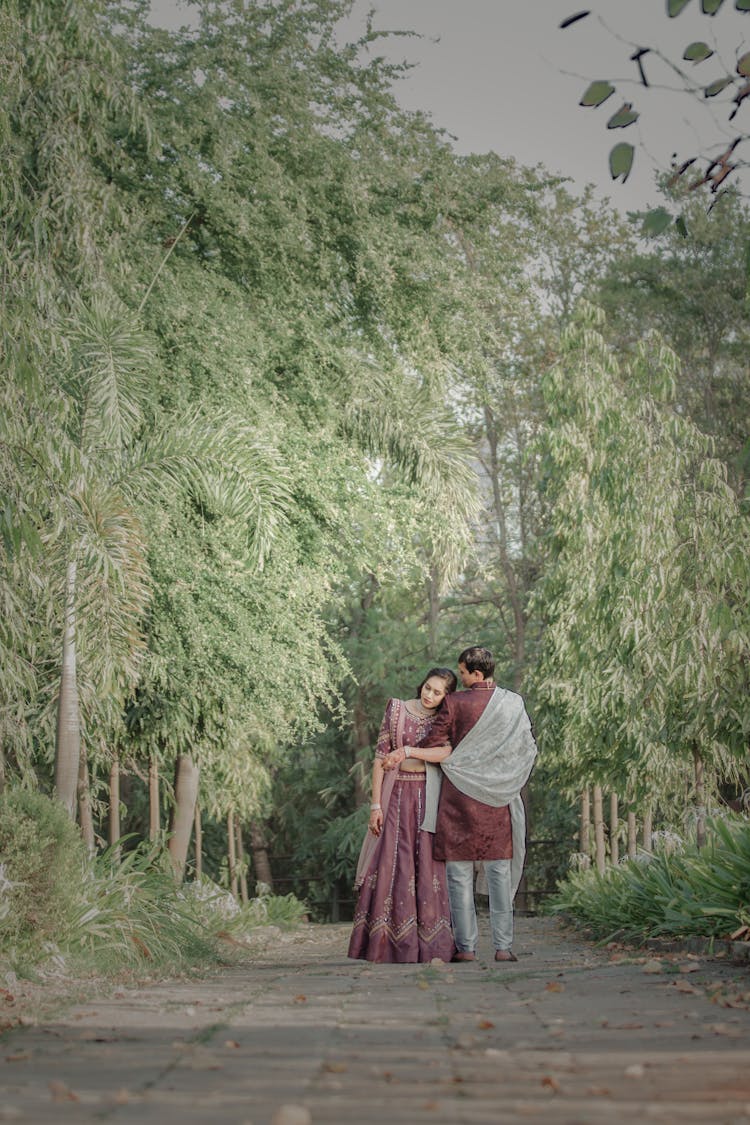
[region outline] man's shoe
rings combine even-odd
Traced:
[[[494,958],[496,962],[517,962],[517,957],[509,950],[496,950]]]
[[[453,962],[470,962],[476,960],[476,954],[473,952],[465,952],[457,951],[450,960]]]

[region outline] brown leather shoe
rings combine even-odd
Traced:
[[[465,952],[457,951],[450,960],[453,962],[468,962],[475,961],[477,955],[473,952]]]
[[[494,958],[496,962],[517,962],[517,957],[509,950],[497,950],[495,953]]]

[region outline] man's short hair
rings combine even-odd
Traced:
[[[463,651],[458,658],[458,663],[464,665],[469,672],[481,671],[486,679],[490,679],[493,675],[495,666],[495,661],[492,652],[487,648],[480,646],[471,646]]]

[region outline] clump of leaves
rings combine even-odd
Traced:
[[[551,909],[588,928],[596,938],[608,939],[617,936],[625,940],[636,941],[649,937],[695,935],[728,937],[747,921],[750,901],[750,823],[744,818],[711,821],[709,839],[704,847],[689,846],[681,853],[664,853],[628,861],[601,874],[594,869],[572,871],[560,885]]]
[[[62,804],[38,792],[16,788],[8,791],[0,801],[0,856],[2,860],[2,878],[0,882],[0,954],[10,958],[34,956],[34,950],[41,953],[46,943],[57,942],[68,932],[80,901],[82,874],[86,860],[85,850],[79,833]]]

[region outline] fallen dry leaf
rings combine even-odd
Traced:
[[[330,1073],[345,1073],[348,1069],[348,1064],[334,1060],[330,1060],[323,1063],[323,1070]]]
[[[295,1104],[283,1104],[276,1110],[271,1119],[271,1125],[312,1125],[312,1117],[310,1112],[307,1107]]]
[[[482,1030],[487,1030],[495,1027],[495,1023],[487,1019],[479,1019],[477,1023],[477,1027]]]
[[[8,1062],[17,1062],[29,1060],[32,1055],[27,1051],[20,1051],[13,1054],[6,1055],[4,1059]]]
[[[685,994],[700,995],[704,995],[704,991],[702,988],[694,987],[684,980],[678,979],[673,982],[673,987],[678,991]]]
[[[115,1104],[120,1105],[128,1104],[131,1097],[130,1093],[127,1089],[123,1087],[115,1094],[113,1100]]]
[[[557,981],[549,981],[545,987],[545,991],[557,993],[565,991],[565,987],[564,983]]]
[[[611,1090],[606,1087],[591,1086],[586,1091],[588,1095],[596,1097],[611,1097]]]
[[[422,990],[429,990],[430,986],[429,982],[423,979],[419,979],[417,983],[417,987]]]
[[[552,1076],[543,1076],[541,1083],[542,1088],[548,1089],[555,1093],[560,1093],[560,1083]]]
[[[732,1038],[742,1038],[744,1035],[743,1031],[738,1027],[734,1027],[725,1023],[717,1023],[708,1025],[708,1030],[720,1035]]]
[[[645,1067],[640,1062],[626,1067],[624,1072],[627,1077],[636,1078],[642,1078],[645,1074]]]
[[[690,962],[679,966],[680,973],[684,974],[688,974],[694,972],[700,971],[701,967],[700,963]]]
[[[71,1101],[76,1102],[80,1100],[78,1095],[73,1091],[63,1082],[56,1080],[51,1080],[48,1085],[52,1098],[55,1102]]]
[[[235,1040],[226,1040],[224,1044],[225,1047],[228,1048],[236,1049],[240,1048],[240,1043]]]
[[[307,997],[303,994],[298,994],[293,998],[293,1002],[299,1004],[307,1002]]]
[[[647,974],[656,974],[661,973],[665,970],[661,960],[653,959],[648,959],[643,966],[642,971]]]

